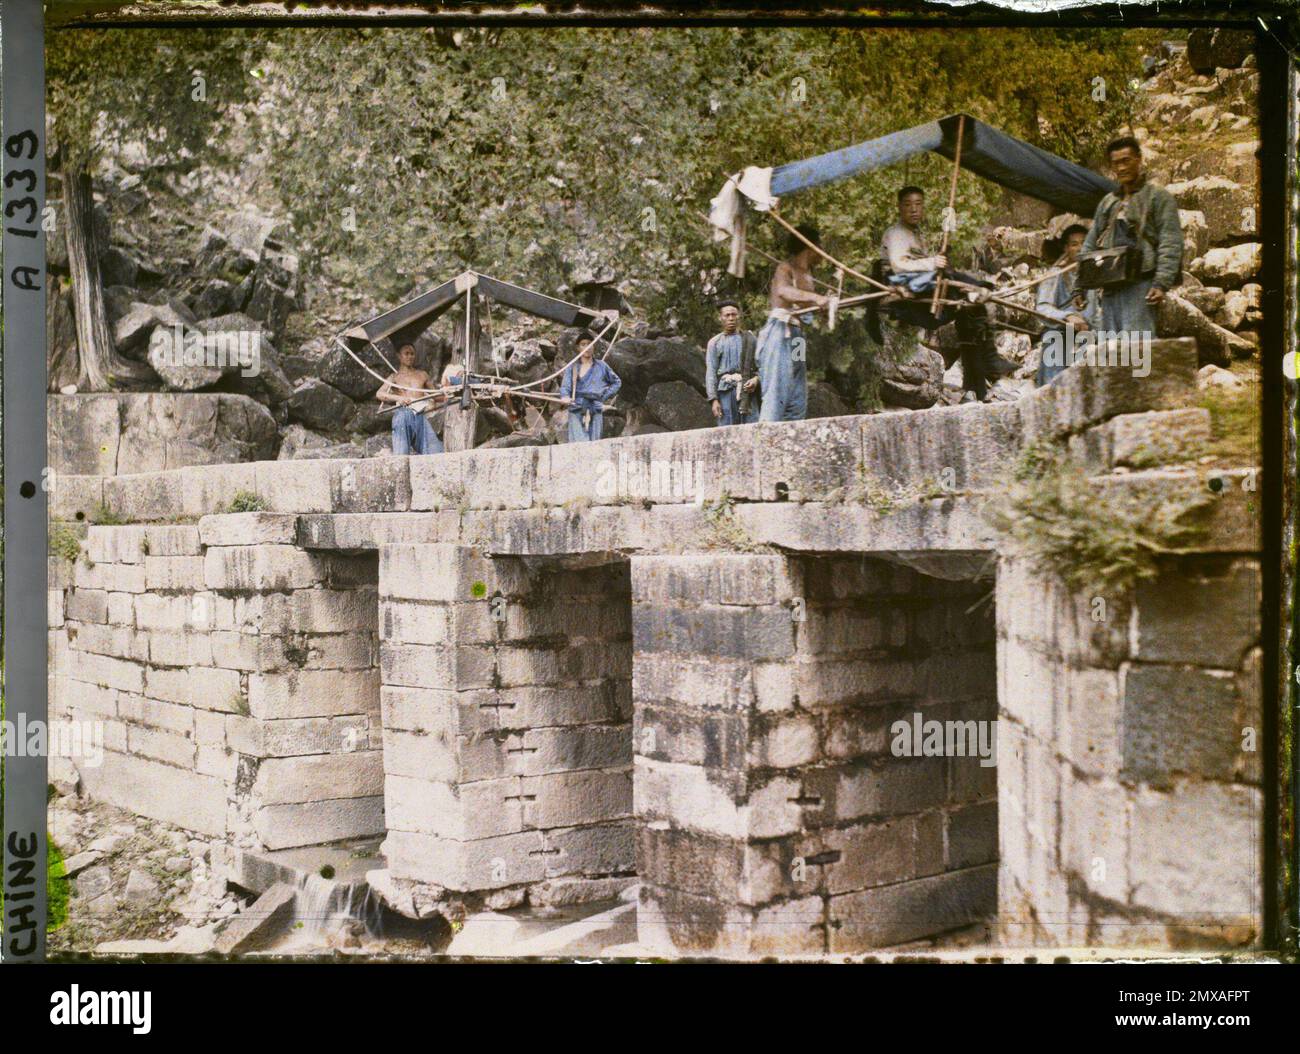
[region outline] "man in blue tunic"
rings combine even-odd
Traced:
[[[1155,311],[1169,289],[1177,285],[1181,277],[1183,238],[1177,203],[1166,189],[1147,180],[1143,172],[1140,144],[1131,136],[1119,137],[1107,145],[1106,155],[1120,191],[1108,193],[1099,203],[1081,252],[1127,245],[1140,255],[1135,282],[1101,291],[1101,329],[1109,333],[1147,333],[1155,337]]]
[[[735,300],[723,300],[718,308],[722,331],[711,338],[706,347],[706,396],[710,401],[712,411],[720,426],[752,422],[757,416],[750,407],[758,382],[755,367],[756,338],[753,332],[740,328],[740,306]]]
[[[1098,324],[1097,290],[1076,290],[1076,271],[1069,271],[1042,282],[1038,288],[1036,311],[1060,321],[1060,326],[1048,325],[1043,334],[1040,361],[1036,376],[1036,386],[1046,385],[1072,363],[1070,343],[1065,338],[1065,325],[1072,326],[1075,332],[1088,332]],[[1063,233],[1063,252],[1055,267],[1067,266],[1075,262],[1089,230],[1084,224],[1071,224]]]
[[[567,368],[561,381],[561,397],[568,406],[568,442],[586,442],[600,440],[602,433],[604,409],[621,388],[621,380],[605,362],[594,358],[592,337],[584,332],[577,340],[578,359]]]
[[[760,421],[801,420],[807,415],[806,343],[802,323],[809,317],[799,318],[798,309],[827,304],[828,298],[813,291],[812,268],[817,259],[816,252],[802,240],[816,244],[821,236],[815,227],[801,225],[797,228],[803,239],[790,234],[787,259],[777,265],[770,285],[769,316],[757,338],[756,356],[761,392]]]

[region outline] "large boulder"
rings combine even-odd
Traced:
[[[221,278],[210,278],[203,285],[195,299],[194,312],[198,318],[208,318],[221,315],[231,309],[232,298],[234,283]]]
[[[1162,93],[1148,97],[1147,113],[1153,118],[1159,119],[1162,123],[1172,125],[1181,123],[1193,110],[1194,104],[1186,97],[1178,94]]]
[[[330,354],[338,346],[330,338],[322,336],[312,338],[299,346],[293,354],[313,364],[313,368],[318,372],[319,368]]]
[[[114,326],[118,320],[126,314],[134,303],[143,301],[144,297],[131,287],[125,286],[106,286],[103,291],[104,302],[106,313],[110,327]]]
[[[646,392],[644,405],[649,414],[670,431],[678,431],[711,427],[715,422],[709,403],[698,391],[682,381],[670,381],[651,385]]]
[[[1222,308],[1216,320],[1224,328],[1234,331],[1238,330],[1245,320],[1250,304],[1249,298],[1243,290],[1233,290],[1227,294]]]
[[[1217,175],[1200,175],[1191,179],[1169,184],[1166,189],[1175,197],[1181,210],[1197,211],[1203,214],[1210,244],[1221,245],[1238,239],[1258,235],[1257,219],[1258,207],[1254,189]]]
[[[851,413],[850,409],[831,385],[818,381],[808,385],[806,417],[809,419],[841,416]]]
[[[1197,176],[1210,173],[1244,186],[1255,187],[1258,182],[1258,140],[1245,140],[1225,147],[1211,135],[1204,144],[1186,143],[1185,152],[1181,150],[1171,172],[1154,168],[1151,174],[1159,182],[1169,183],[1189,180]],[[1231,129],[1237,119],[1231,112],[1216,111],[1228,120]]]
[[[505,360],[501,372],[511,380],[517,383],[528,383],[539,380],[552,372],[554,368],[546,356],[544,342],[536,339],[527,339],[513,342],[505,348]],[[551,345],[552,357],[554,356],[554,345]]]
[[[298,354],[283,355],[280,360],[281,366],[288,380],[295,385],[302,379],[317,375],[319,371],[318,364]]]
[[[163,382],[164,390],[179,391],[194,391],[210,387],[238,368],[238,363],[223,362],[207,342],[203,333],[191,327],[160,325],[154,328],[149,339],[146,360]]]
[[[1184,260],[1189,261],[1203,255],[1210,247],[1210,234],[1204,213],[1199,211],[1179,209],[1179,216],[1183,234],[1184,252]]]
[[[1255,352],[1253,345],[1228,329],[1218,325],[1193,304],[1175,292],[1170,292],[1164,298],[1158,310],[1157,327],[1161,337],[1193,337],[1198,341],[1200,364],[1227,365],[1233,357],[1248,358]]]
[[[1023,230],[1007,227],[999,227],[994,230],[993,237],[1001,256],[1006,258],[1012,264],[1024,261],[1037,261],[1043,258],[1046,244],[1050,236],[1048,229]]]
[[[196,465],[264,460],[273,457],[278,437],[274,419],[264,407],[243,395],[208,393],[97,393],[49,397],[50,459],[56,473],[101,475],[132,474]]]
[[[226,375],[216,387],[220,390],[242,393],[273,409],[287,402],[294,390],[296,382],[290,380],[282,368],[275,348],[267,341],[263,341],[257,349],[252,365],[246,368],[242,366],[236,371]]]
[[[117,319],[113,326],[114,346],[119,353],[128,357],[139,359],[145,354],[152,334],[157,327],[184,327],[189,320],[169,304],[154,304],[137,301],[130,304],[126,312]]]
[[[378,351],[371,344],[355,350],[356,357],[335,343],[320,361],[318,372],[319,378],[351,398],[359,400],[371,398],[382,384],[381,378],[389,375],[391,371]]]
[[[619,400],[622,405],[644,403],[648,390],[652,385],[677,381],[687,384],[702,396],[704,392],[705,363],[702,350],[694,344],[681,339],[663,337],[654,339],[627,338],[619,340],[612,348],[606,360],[623,382]],[[567,361],[562,342],[556,359],[560,362]]]
[[[347,425],[348,433],[370,435],[391,433],[392,423],[392,413],[381,413],[381,406],[375,402],[367,401],[357,406],[353,416]]]
[[[307,451],[327,447],[333,444],[333,440],[322,434],[295,423],[287,426],[282,432],[278,460],[288,460],[305,456]]]
[[[140,261],[121,247],[109,246],[99,259],[102,284],[107,285],[123,285],[135,287],[140,284]]]
[[[1211,249],[1202,257],[1193,261],[1188,270],[1205,283],[1230,287],[1239,287],[1257,276],[1261,266],[1261,243],[1249,242],[1228,247]]]
[[[321,379],[309,379],[300,383],[287,400],[289,418],[321,432],[340,433],[352,418],[355,411],[352,401],[341,391]]]
[[[932,406],[939,400],[944,372],[944,359],[942,355],[925,347],[918,347],[911,357],[898,363],[883,357],[881,364],[880,399],[886,406],[896,406],[911,409],[925,409]]]
[[[256,250],[250,245],[233,245],[227,236],[213,227],[204,227],[195,257],[194,268],[196,273],[224,280],[233,286],[256,268],[260,255],[261,238],[255,238]]]
[[[1181,287],[1176,291],[1178,295],[1208,316],[1216,315],[1223,307],[1225,302],[1225,293],[1222,288],[1213,286],[1197,286],[1195,287]]]
[[[1221,367],[1212,364],[1208,364],[1197,371],[1196,379],[1197,389],[1219,388],[1236,389],[1244,387],[1248,382],[1241,376]]]
[[[253,317],[266,323],[273,342],[278,343],[282,336],[287,317],[296,305],[299,279],[299,258],[279,241],[268,237],[263,244],[262,255],[252,276],[253,282],[244,310]]]

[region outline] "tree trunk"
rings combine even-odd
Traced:
[[[90,173],[80,166],[63,173],[63,196],[73,312],[75,319],[79,390],[85,391],[107,391],[117,388],[134,386],[150,377],[147,368],[117,355],[106,315],[99,262],[99,248],[93,222],[93,197]]]

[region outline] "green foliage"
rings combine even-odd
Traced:
[[[48,550],[50,555],[65,559],[70,563],[74,563],[81,554],[81,535],[72,524],[60,521],[53,521],[50,527],[48,539]]]
[[[47,932],[54,931],[66,923],[68,916],[68,908],[70,897],[70,881],[66,874],[63,855],[52,838],[47,835]]]
[[[70,895],[70,880],[66,873],[63,854],[47,831],[47,909],[46,932],[52,932],[67,923]],[[3,890],[0,888],[0,915],[4,907]]]
[[[46,38],[47,106],[55,121],[58,147],[64,166],[90,163],[100,151],[129,142],[141,144],[150,157],[175,165],[186,164],[186,153],[210,161],[212,133],[219,127],[226,107],[246,100],[250,85],[247,58],[262,47],[262,36],[244,31],[218,30],[160,30],[99,29],[50,31]]]
[[[1090,479],[1080,465],[1043,443],[1028,447],[1015,465],[1005,491],[992,497],[985,510],[990,521],[1039,573],[1059,576],[1069,587],[1088,595],[1125,593],[1136,581],[1155,575],[1158,557],[1190,547],[1205,533],[1195,514],[1214,500],[1207,491],[1192,497],[1165,498],[1154,504],[1150,496],[1101,486]]]
[[[1258,464],[1260,457],[1260,394],[1257,384],[1248,384],[1238,388],[1209,388],[1201,393],[1196,405],[1209,410],[1211,417],[1211,440],[1207,449],[1217,457],[1239,464]]]
[[[771,547],[755,540],[734,516],[734,500],[729,494],[725,493],[716,500],[703,502],[705,531],[701,539],[701,545],[704,549],[754,553],[771,552]]]
[[[1138,37],[1121,31],[1076,29],[874,30],[807,28],[497,28],[300,28],[271,31],[61,31],[50,35],[50,105],[61,141],[70,147],[143,139],[149,153],[181,165],[181,146],[215,167],[245,163],[221,115],[242,101],[248,141],[264,154],[272,189],[292,218],[307,270],[382,300],[407,293],[417,282],[472,266],[561,296],[592,269],[610,268],[642,316],[701,336],[713,329],[716,296],[737,295],[752,322],[765,313],[770,265],[755,253],[741,282],[725,274],[726,256],[700,217],[729,172],[801,158],[963,110],[1067,157],[1094,162],[1105,139],[1131,120],[1133,79],[1141,74]],[[894,192],[905,181],[930,191],[934,226],[946,199],[950,162],[927,155],[793,197],[784,206],[790,220],[817,222],[827,249],[853,264],[869,263],[895,213]],[[861,361],[877,353],[850,315],[834,333],[810,340],[809,367],[814,378],[839,371],[872,403],[875,380]],[[956,256],[974,244],[1003,191],[968,173],[958,182]],[[783,234],[771,221],[751,224],[751,245],[781,255]],[[207,102],[192,100],[195,70],[206,77]],[[1106,80],[1105,102],[1094,97],[1098,77]]]
[[[241,490],[233,496],[226,509],[226,513],[239,513],[265,511],[267,507],[265,500],[255,492],[245,490]]]
[[[94,524],[111,526],[124,524],[125,520],[119,515],[106,502],[100,502],[96,506],[90,518]]]

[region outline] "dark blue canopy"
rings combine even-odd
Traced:
[[[1090,217],[1102,197],[1118,185],[1086,168],[1041,149],[966,115],[962,143],[961,166],[995,183],[1049,203],[1061,209]],[[950,159],[954,157],[961,114],[954,114],[928,123],[814,157],[776,167],[772,172],[771,193],[778,197],[893,164],[923,151],[934,151]]]

